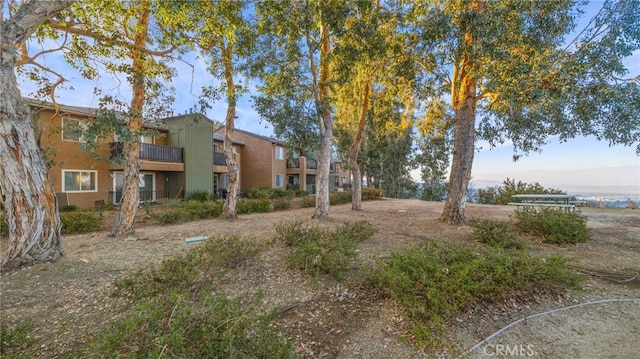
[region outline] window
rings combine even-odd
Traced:
[[[284,175],[282,174],[276,174],[275,177],[275,187],[284,187]]]
[[[280,146],[276,146],[275,149],[275,159],[278,160],[285,160],[284,147]]]
[[[341,180],[343,183],[346,182],[346,178],[347,177],[343,176],[342,175]]]
[[[97,171],[85,171],[67,170],[63,170],[63,177],[64,179],[62,192],[97,192]]]
[[[83,133],[85,125],[81,121],[73,119],[67,118],[62,118],[62,136],[63,140],[67,141],[80,142],[84,142],[83,137]]]

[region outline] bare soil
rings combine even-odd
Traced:
[[[406,319],[398,306],[361,287],[359,279],[373,263],[375,259],[406,247],[419,244],[426,238],[442,241],[475,242],[470,226],[448,226],[438,220],[443,204],[413,200],[384,199],[363,203],[363,211],[352,212],[349,205],[331,206],[330,219],[316,222],[323,226],[335,226],[346,220],[368,220],[377,230],[376,235],[359,246],[359,261],[347,280],[340,283],[325,279],[316,283],[299,272],[285,268],[281,258],[286,249],[278,244],[271,245],[253,262],[229,272],[222,286],[230,297],[248,298],[261,291],[265,294],[262,306],[265,311],[278,308],[281,312],[272,325],[294,341],[294,350],[305,358],[410,358],[453,357],[450,351],[419,351],[404,340]],[[530,318],[512,326],[466,355],[473,358],[525,356],[543,358],[631,358],[640,355],[637,340],[640,335],[640,209],[583,208],[592,236],[587,243],[561,247],[532,242],[533,251],[539,254],[558,253],[570,258],[570,265],[585,276],[583,288],[553,295],[537,293],[525,298],[514,298],[490,306],[480,303],[448,324],[451,348],[464,351],[500,329],[519,319],[572,305],[576,307]],[[212,219],[173,225],[153,225],[145,222],[142,208],[134,237],[123,239],[106,238],[107,230],[89,234],[65,236],[63,244],[65,255],[55,263],[40,264],[2,275],[0,292],[2,321],[9,325],[33,323],[31,336],[38,344],[26,356],[42,358],[64,358],[75,349],[84,347],[91,335],[108,326],[109,321],[118,315],[121,300],[109,297],[113,280],[199,246],[203,242],[185,243],[184,238],[198,236],[237,235],[267,241],[275,234],[274,225],[288,220],[309,218],[314,210],[306,208],[263,214],[244,215],[233,221]],[[513,207],[468,204],[467,216],[472,218],[508,219]],[[110,225],[114,213],[106,212],[106,225]],[[586,305],[579,304],[610,299],[618,300]]]

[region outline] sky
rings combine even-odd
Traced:
[[[579,137],[562,143],[551,137],[540,153],[532,153],[513,162],[513,148],[509,144],[491,149],[479,143],[480,150],[476,152],[472,170],[472,186],[479,188],[500,184],[506,177],[529,183],[537,182],[546,187],[560,188],[568,191],[590,193],[598,192],[611,193],[621,193],[640,196],[640,159],[635,153],[635,147],[611,146],[594,138]],[[95,87],[101,88],[103,94],[111,94],[128,103],[131,92],[125,81],[119,81],[107,75],[102,76],[98,82],[85,80],[78,74],[72,71],[60,55],[51,54],[41,60],[47,66],[57,69],[68,69],[64,72],[69,81],[67,86],[74,88],[57,92],[57,101],[61,104],[92,107],[98,105],[98,98],[92,95]],[[179,75],[172,80],[172,84],[176,89],[176,101],[172,107],[175,115],[186,113],[197,104],[201,87],[213,84],[217,81],[209,75],[205,61],[192,55],[188,60],[191,66],[178,62],[174,63]],[[236,127],[262,135],[273,136],[273,128],[261,119],[252,106],[249,95],[244,95],[238,101]],[[219,101],[205,114],[211,119],[223,121],[226,111],[226,102]],[[640,52],[636,52],[633,57],[626,61],[630,76],[640,76]],[[35,88],[34,84],[22,79],[19,84],[23,96],[29,96]],[[598,1],[592,1],[586,9],[587,15],[595,13],[603,3]],[[419,173],[415,170],[412,174],[415,179],[419,181]]]

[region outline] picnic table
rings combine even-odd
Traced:
[[[512,198],[521,199],[523,202],[512,202],[507,204],[514,206],[527,208],[548,207],[563,209],[567,212],[575,212],[575,207],[578,202],[571,199],[576,197],[576,195],[554,194],[517,194],[512,196]]]

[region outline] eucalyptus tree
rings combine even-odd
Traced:
[[[640,122],[637,107],[639,95],[638,77],[622,78],[628,73],[621,61],[639,48],[640,30],[638,14],[640,8],[638,0],[607,1],[600,12],[578,38],[566,45],[568,34],[574,29],[580,5],[570,0],[545,1],[513,0],[496,1],[466,0],[462,1],[407,2],[410,30],[416,34],[425,71],[439,87],[441,95],[449,91],[451,108],[454,113],[454,136],[453,153],[447,198],[441,219],[454,225],[465,221],[465,200],[471,176],[477,129],[480,136],[494,144],[510,140],[516,149],[515,158],[522,153],[539,149],[549,136],[558,136],[562,140],[578,135],[592,134],[613,144],[640,144]],[[480,124],[475,120],[481,115]]]
[[[124,127],[117,130],[124,143],[123,156],[124,186],[118,215],[109,236],[126,235],[132,233],[139,201],[139,175],[140,163],[139,152],[140,144],[139,137],[144,134],[145,104],[155,100],[147,95],[149,91],[156,92],[162,88],[161,82],[169,80],[173,74],[168,62],[179,46],[183,30],[181,21],[185,15],[177,11],[169,11],[164,1],[143,0],[135,1],[113,0],[101,0],[80,2],[72,6],[65,19],[48,22],[50,27],[62,34],[71,34],[71,40],[64,52],[66,59],[87,78],[94,78],[100,75],[99,68],[114,74],[124,74],[131,88],[132,95],[128,108],[125,112]]]
[[[316,177],[316,205],[313,218],[326,218],[329,214],[329,173],[333,142],[333,119],[330,89],[333,76],[330,65],[334,39],[342,33],[344,19],[351,5],[342,1],[304,0],[287,0],[285,1],[264,1],[256,3],[256,11],[262,46],[256,62],[261,83],[259,89],[261,94],[255,98],[256,108],[262,117],[273,123],[276,133],[284,128],[315,129],[318,134],[318,173]],[[314,137],[305,135],[307,139]]]
[[[393,9],[382,7],[379,2],[354,2],[344,27],[344,34],[337,39],[333,57],[333,68],[337,78],[334,85],[336,116],[336,141],[339,151],[343,153],[353,176],[352,210],[361,210],[361,198],[362,176],[358,160],[358,156],[365,136],[365,129],[368,118],[372,113],[370,103],[372,91],[396,96],[401,88],[411,89],[414,73],[412,64],[404,49],[404,35],[398,32],[398,19]],[[414,100],[411,96],[405,96],[405,100],[410,102]],[[378,118],[377,121],[383,121],[387,118]],[[407,104],[407,108],[412,108],[412,104]]]
[[[195,35],[195,41],[209,63],[209,71],[214,77],[222,79],[219,88],[211,87],[209,92],[218,93],[224,93],[228,106],[225,119],[224,154],[229,173],[229,186],[221,218],[237,218],[236,205],[240,185],[238,181],[239,165],[233,151],[232,141],[238,96],[246,91],[246,87],[239,86],[237,79],[239,75],[245,77],[248,73],[248,60],[254,48],[255,33],[250,23],[251,10],[247,1],[219,1],[211,0],[190,2],[191,8],[191,16],[195,21],[193,28]]]
[[[34,64],[38,54],[30,54],[25,43],[38,27],[59,12],[70,6],[74,0],[48,1],[37,1],[33,0],[19,4],[8,2],[5,15],[5,2],[2,0],[3,15],[0,21],[0,98],[0,176],[0,194],[7,217],[9,232],[8,247],[3,261],[0,265],[4,268],[8,266],[17,266],[30,262],[43,262],[56,260],[62,255],[61,236],[61,227],[54,189],[47,176],[47,169],[42,152],[37,143],[31,117],[21,96],[15,73],[15,67],[29,62]]]

